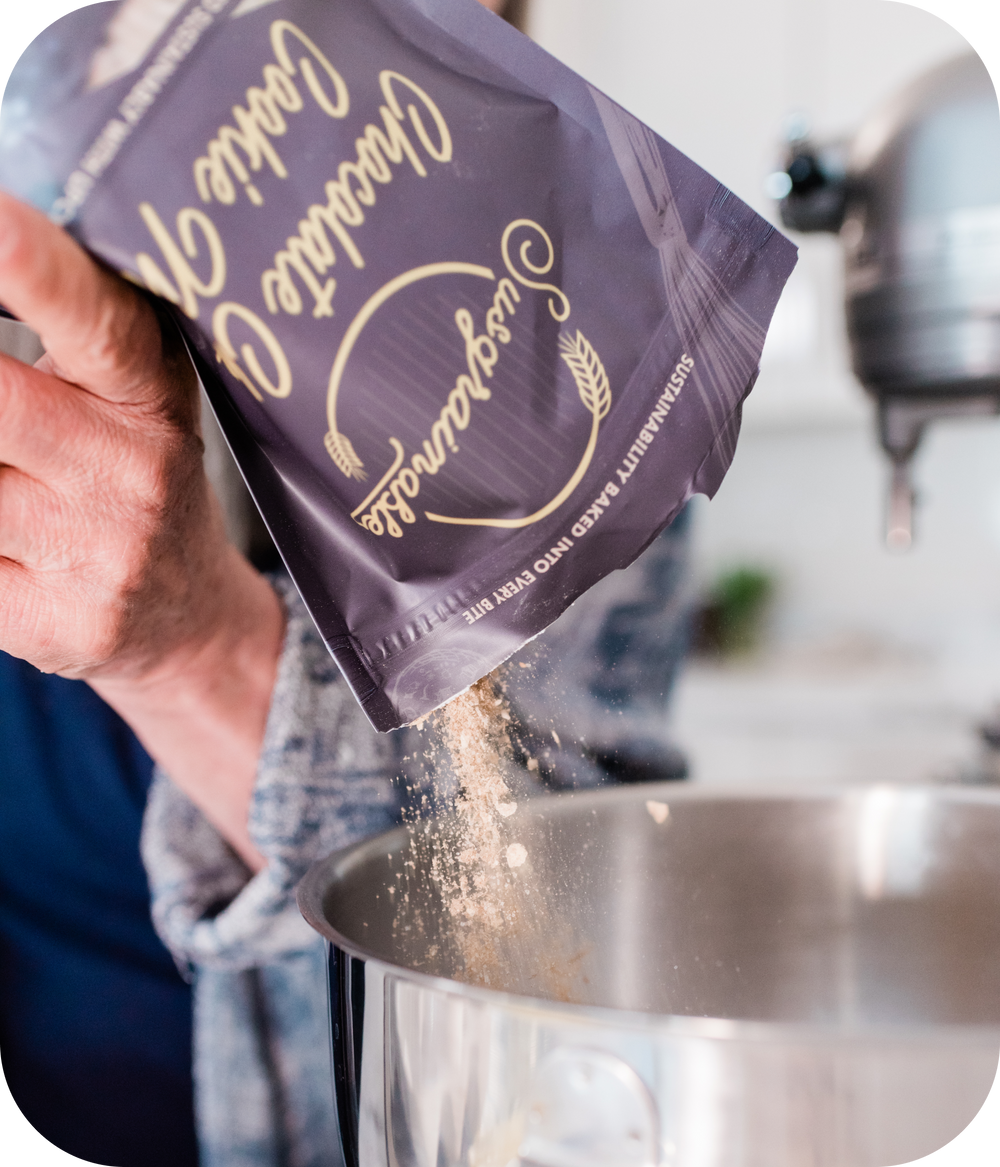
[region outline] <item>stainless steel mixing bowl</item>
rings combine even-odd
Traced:
[[[511,821],[530,858],[520,872],[545,922],[505,943],[499,983],[490,989],[459,983],[461,945],[428,871],[426,838],[439,824],[395,831],[334,855],[313,868],[300,888],[300,907],[329,942],[337,1100],[348,1165],[377,1167],[886,1167],[924,1156],[954,1138],[978,1112],[995,1077],[1000,1049],[1000,796],[990,791],[876,787],[821,796],[721,794],[667,784],[538,799],[522,806]]]

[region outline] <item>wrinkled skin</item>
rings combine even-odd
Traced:
[[[269,585],[226,540],[220,510],[203,471],[197,381],[174,327],[138,290],[99,265],[68,236],[39,213],[0,192],[0,302],[40,335],[47,354],[32,368],[0,353],[0,649],[48,671],[87,681],[129,723],[153,757],[201,809],[254,870],[264,863],[249,837],[246,819],[284,630],[284,612]],[[498,13],[506,0],[480,0]]]
[[[49,672],[86,680],[129,721],[152,754],[201,805],[251,863],[259,863],[245,830],[245,815],[280,644],[284,616],[268,585],[226,541],[220,510],[203,473],[197,380],[176,331],[135,288],[98,266],[67,234],[9,196],[0,195],[0,302],[39,333],[47,353],[34,368],[0,355],[0,648]],[[244,805],[234,813],[226,807],[231,793],[239,791]]]

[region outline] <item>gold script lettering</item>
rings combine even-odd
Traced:
[[[466,309],[459,309],[455,315],[455,322],[465,342],[467,373],[458,374],[455,385],[431,428],[430,438],[422,442],[423,451],[413,454],[409,466],[402,466],[406,450],[395,436],[389,439],[395,455],[392,465],[365,499],[352,513],[352,517],[373,534],[382,535],[386,530],[392,537],[399,538],[404,534],[395,516],[408,524],[416,522],[416,515],[405,500],[417,497],[420,487],[420,475],[436,474],[447,458],[449,452],[458,453],[455,434],[468,428],[471,418],[471,400],[484,401],[491,397],[491,390],[483,384],[482,377],[491,378],[498,356],[497,344],[486,334],[477,335],[471,313]]]
[[[534,275],[545,275],[552,269],[554,262],[554,249],[549,235],[539,224],[527,219],[519,219],[509,224],[503,234],[501,248],[505,264],[512,277],[525,287],[550,293],[549,307],[552,317],[559,322],[564,322],[570,314],[570,303],[565,294],[554,284],[537,281],[525,275],[521,267]],[[510,254],[511,237],[520,230],[529,230],[534,236],[523,240],[517,254],[520,261],[520,268]],[[531,257],[536,240],[540,238],[546,249],[546,258],[539,264],[534,262]]]
[[[437,474],[450,455],[459,452],[455,434],[468,428],[472,418],[472,401],[489,401],[493,391],[483,382],[491,378],[499,356],[498,344],[507,345],[512,337],[506,322],[522,299],[513,280],[504,277],[497,282],[491,307],[486,311],[486,332],[477,333],[471,311],[458,309],[453,319],[465,343],[466,371],[459,374],[422,447],[405,466],[406,450],[397,437],[388,438],[394,453],[392,463],[360,505],[352,511],[352,518],[374,535],[404,536],[403,524],[415,523],[416,516],[408,501],[419,495],[422,474]],[[462,517],[423,512],[430,522],[453,525],[521,529],[539,522],[557,510],[571,497],[589,469],[596,449],[600,425],[611,409],[612,394],[609,376],[594,346],[578,329],[574,335],[565,332],[559,336],[559,355],[572,374],[582,404],[590,417],[590,434],[576,469],[560,490],[535,512],[518,518]],[[357,339],[375,311],[400,289],[427,277],[462,270],[494,280],[493,272],[464,265],[441,264],[414,270],[389,283],[367,303],[349,328],[331,371],[327,405],[330,428],[324,440],[331,457],[345,475],[361,481],[365,476],[362,462],[336,424],[337,397],[346,364]],[[548,294],[549,313],[560,323],[571,314],[570,300],[556,284],[533,278],[546,275],[554,268],[555,252],[547,232],[532,220],[520,219],[508,224],[500,245],[507,269],[518,284]],[[515,258],[511,253],[512,237],[523,230],[530,233],[521,239]],[[562,551],[555,548],[544,562],[547,571]],[[651,415],[649,426],[654,433],[659,421]],[[535,249],[539,239],[545,246],[544,256]]]
[[[451,160],[453,147],[450,131],[438,107],[423,89],[398,73],[387,70],[380,73],[380,84],[387,103],[379,108],[383,125],[369,124],[355,143],[356,160],[340,162],[336,178],[327,182],[324,189],[327,202],[310,205],[306,218],[298,222],[298,234],[287,238],[285,248],[275,254],[274,265],[261,276],[263,298],[270,313],[300,314],[303,308],[302,296],[293,278],[297,276],[313,299],[312,316],[318,318],[333,316],[332,300],[337,282],[326,275],[337,259],[331,234],[355,268],[364,268],[364,259],[350,232],[365,223],[364,207],[373,207],[376,201],[376,184],[385,185],[394,179],[391,165],[401,165],[405,157],[419,177],[427,177],[427,168],[401,123],[406,117],[430,159],[443,163]],[[403,86],[418,98],[437,130],[437,141],[432,139],[415,104],[408,104],[405,115],[395,90]]]
[[[292,375],[289,363],[280,343],[265,323],[249,309],[235,302],[223,302],[215,308],[212,320],[217,356],[233,376],[246,386],[258,401],[263,401],[258,386],[273,398],[286,398],[292,390]],[[275,369],[276,380],[272,380],[265,372],[251,343],[243,343],[238,354],[229,334],[229,317],[237,317],[253,331],[267,350]],[[249,373],[249,377],[240,364],[240,356]]]
[[[506,345],[510,340],[510,332],[504,324],[505,316],[512,316],[515,312],[515,303],[520,303],[520,295],[511,280],[505,277],[499,281],[497,291],[494,297],[493,307],[489,309],[486,316],[487,332],[490,337],[497,339]]]
[[[222,291],[226,278],[226,259],[222,242],[217,230],[204,212],[191,208],[184,208],[177,214],[176,223],[180,246],[175,241],[151,204],[144,202],[139,205],[139,212],[160,249],[176,284],[172,283],[153,259],[146,253],[137,254],[136,263],[140,274],[149,290],[180,306],[189,317],[196,318],[198,313],[198,296],[215,297]],[[209,253],[211,273],[205,281],[197,274],[189,261],[199,258],[199,250],[194,234],[195,226],[199,229]]]
[[[275,20],[270,27],[270,39],[277,63],[268,63],[263,69],[264,88],[250,87],[245,91],[246,106],[235,105],[232,110],[234,124],[223,125],[194,165],[193,172],[199,195],[204,202],[215,200],[227,205],[235,202],[236,194],[233,178],[242,186],[249,200],[255,205],[263,205],[263,196],[251,180],[251,172],[260,171],[265,161],[275,176],[284,179],[289,173],[270,139],[283,136],[288,129],[284,113],[299,112],[303,107],[303,98],[292,78],[301,73],[316,104],[331,118],[343,118],[349,110],[349,93],[342,78],[317,45],[303,32],[288,20]],[[294,63],[286,43],[288,36],[298,41],[309,53]],[[321,83],[315,64],[332,84],[333,99]]]

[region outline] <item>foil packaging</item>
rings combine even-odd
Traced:
[[[767,326],[796,256],[792,244],[706,172],[585,81],[472,0],[126,0],[84,8],[51,26],[22,56],[5,96],[0,134],[0,184],[45,210],[101,260],[172,305],[225,435],[282,556],[320,631],[373,725],[383,732],[420,718],[497,666],[607,573],[630,564],[694,493],[714,494],[733,457],[743,400],[754,382]]]

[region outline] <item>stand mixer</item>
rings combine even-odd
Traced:
[[[526,800],[514,820],[526,858],[512,877],[523,896],[482,948],[466,943],[468,922],[449,910],[433,879],[435,848],[450,837],[447,819],[428,820],[361,843],[316,864],[299,887],[299,905],[310,924],[327,940],[336,1095],[345,1162],[351,1167],[796,1167],[807,1163],[859,1167],[913,1161],[941,1147],[972,1120],[995,1079],[1000,1010],[993,974],[1000,942],[1000,796],[997,791],[879,785],[829,794],[719,792],[703,785],[628,786]],[[848,314],[855,372],[879,406],[881,441],[894,466],[887,541],[899,549],[911,543],[913,498],[908,468],[925,426],[935,418],[1000,413],[1000,116],[987,72],[971,57],[955,61],[918,82],[863,128],[849,150],[794,141],[781,193],[784,224],[798,230],[840,232],[846,254]]]
[[[904,550],[912,544],[915,495],[911,480],[911,463],[927,423],[942,418],[1000,414],[1000,115],[991,78],[977,55],[970,53],[946,63],[905,88],[862,126],[849,145],[817,145],[805,137],[792,138],[785,171],[774,176],[783,225],[797,231],[839,233],[844,252],[847,324],[854,372],[878,406],[880,440],[892,466],[885,539],[889,549]]]

